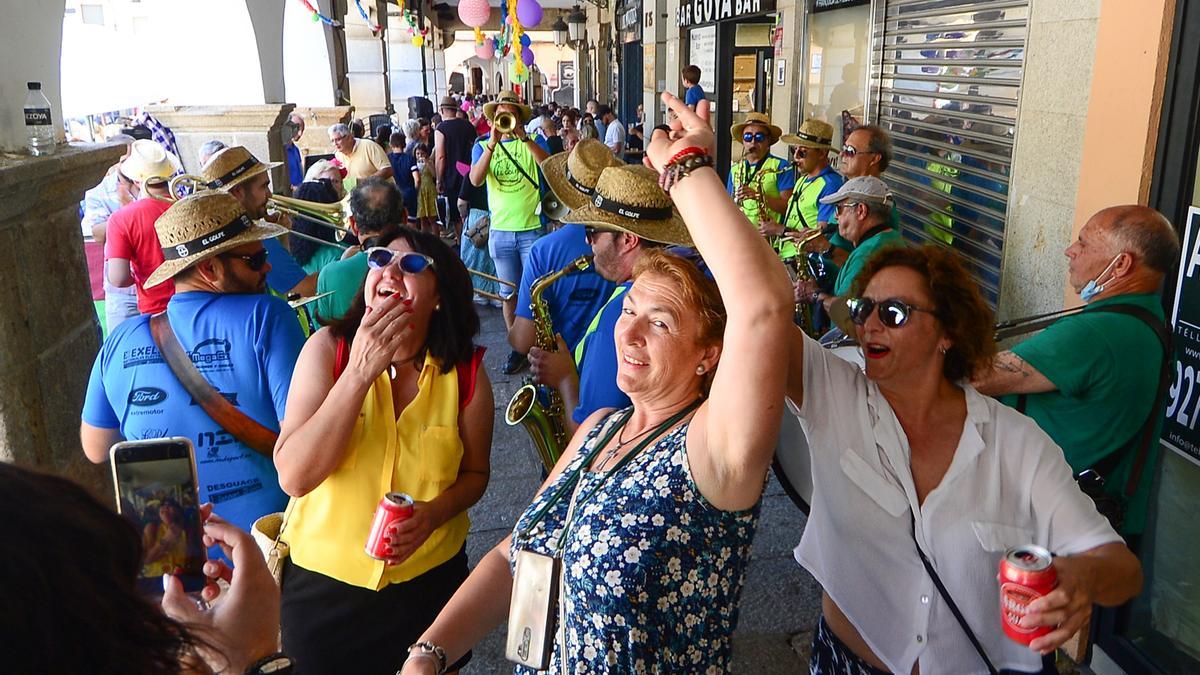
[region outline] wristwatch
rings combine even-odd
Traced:
[[[289,675],[293,673],[294,667],[293,661],[285,654],[281,652],[277,652],[258,660],[252,664],[244,671],[244,675]]]

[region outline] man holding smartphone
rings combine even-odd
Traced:
[[[164,313],[184,358],[236,413],[277,434],[293,370],[304,339],[294,312],[284,300],[264,294],[269,266],[263,240],[283,234],[283,228],[263,221],[251,221],[235,197],[215,190],[188,197],[176,203],[155,222],[165,261],[146,281],[148,287],[173,279],[177,288]],[[208,414],[205,405],[180,382],[151,331],[151,317],[142,316],[125,322],[106,339],[93,367],[82,414],[81,442],[87,457],[98,464],[107,461],[110,446],[123,439],[136,440],[177,436],[190,439],[195,448],[201,502],[212,502],[233,523],[247,530],[259,516],[284,509],[286,503],[267,446],[255,449],[242,440],[236,429],[223,427]]]

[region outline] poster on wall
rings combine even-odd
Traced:
[[[694,29],[689,32],[689,59],[688,64],[698,66],[701,71],[700,85],[709,97],[715,96],[715,68],[717,27],[713,25]]]
[[[1175,366],[1174,379],[1168,391],[1167,404],[1161,438],[1165,445],[1200,466],[1200,435],[1196,431],[1200,410],[1200,321],[1200,209],[1193,207],[1188,211],[1172,317]]]

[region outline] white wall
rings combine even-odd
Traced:
[[[51,101],[56,131],[61,139],[62,107],[60,93],[59,60],[65,2],[61,0],[40,0],[34,3],[23,0],[0,0],[0,14],[5,24],[4,39],[0,41],[0,105],[0,151],[18,151],[25,146],[24,120],[22,107],[26,94],[26,82],[33,80],[42,82],[44,92]]]
[[[287,2],[283,18],[283,72],[286,100],[301,106],[325,106],[338,105],[335,96],[336,83],[333,68],[333,29],[322,22],[312,22],[310,13],[298,2]],[[315,5],[328,17],[329,0],[323,0]]]

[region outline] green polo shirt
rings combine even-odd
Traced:
[[[317,284],[317,294],[333,291],[333,295],[318,299],[314,302],[316,315],[320,320],[329,321],[342,318],[349,309],[357,294],[362,290],[368,270],[366,252],[359,252],[351,257],[328,264],[319,273]]]
[[[905,241],[899,231],[891,229],[879,233],[861,242],[855,247],[838,273],[834,288],[834,295],[840,297],[849,296],[856,276],[860,273],[875,252],[882,248],[893,245],[905,245]]]
[[[854,244],[843,237],[838,232],[834,232],[829,238],[830,243],[834,246],[851,252],[854,248]],[[893,203],[888,225],[896,231],[900,231],[900,216],[897,205]],[[830,222],[836,224],[836,215]]]
[[[1115,313],[1087,311],[1058,320],[1042,332],[1013,347],[1011,351],[1031,365],[1053,383],[1057,391],[1027,395],[1025,412],[1063,449],[1065,457],[1075,472],[1090,468],[1111,453],[1127,447],[1146,419],[1156,395],[1162,355],[1161,344],[1152,329],[1136,317]],[[1152,445],[1134,497],[1126,503],[1126,516],[1122,534],[1139,534],[1144,531],[1147,506],[1159,447],[1155,441]],[[1089,303],[1088,309],[1114,304],[1131,304],[1145,308],[1161,319],[1164,315],[1158,294],[1126,294]],[[1130,449],[1111,476],[1105,476],[1107,491],[1116,496],[1123,495],[1136,454]],[[1158,413],[1154,438],[1161,433],[1162,415]],[[1015,407],[1017,396],[1005,396],[1002,402]]]

